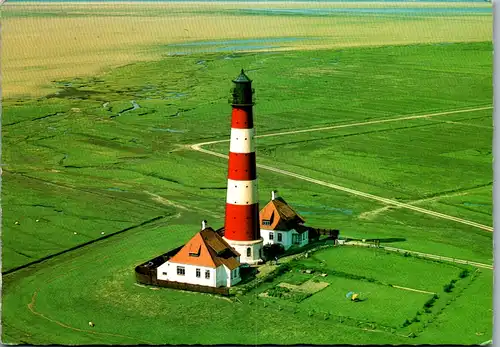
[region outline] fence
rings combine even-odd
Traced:
[[[219,288],[176,282],[157,279],[157,267],[167,261],[180,250],[184,246],[181,246],[142,264],[137,266],[135,269],[136,282],[147,285],[151,285],[189,291],[201,292],[217,294],[227,296],[229,296],[229,288],[223,287]]]
[[[309,228],[309,239],[314,240],[314,239],[318,239],[322,235],[328,235],[329,238],[334,239],[338,239],[338,238],[340,231],[336,229],[325,229],[313,228]]]

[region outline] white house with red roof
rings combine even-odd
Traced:
[[[240,265],[240,254],[233,249],[218,233],[211,228],[206,226],[206,221],[202,221],[202,229],[172,257],[166,262],[157,268],[157,279],[213,287],[230,287],[240,282],[241,280],[239,269]]]
[[[260,212],[259,216],[260,222],[260,234],[264,241],[264,245],[269,244],[282,244],[286,250],[293,246],[301,247],[307,245],[309,241],[309,228],[304,226],[305,220],[300,216],[288,205],[284,199],[276,196],[275,191],[272,191],[272,199]]]

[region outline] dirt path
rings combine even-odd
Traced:
[[[291,172],[266,165],[257,164],[257,167],[313,183],[319,185],[338,190],[351,194],[378,201],[390,205],[411,210],[439,218],[453,221],[478,228],[486,231],[493,232],[493,227],[460,218],[429,210],[408,204],[385,198],[338,185]],[[471,112],[475,111],[492,109],[491,105],[483,107],[465,109],[414,116],[401,117],[341,125],[319,128],[298,130],[257,136],[255,137],[278,136],[289,134],[294,134],[304,132],[310,132],[328,130],[340,128],[358,126],[381,123],[438,116]],[[201,143],[191,145],[191,149],[196,151],[226,159],[229,157],[227,155],[201,148],[202,146],[224,142],[228,142],[229,140],[214,141]]]
[[[405,287],[400,286],[392,285],[393,288],[396,288],[409,291],[417,292],[427,294],[435,294],[437,293],[426,291],[421,290]]]
[[[427,198],[411,201],[406,204],[413,205],[418,204],[423,202],[439,200],[439,199],[448,197],[466,195],[469,193],[467,192],[462,192],[464,191],[460,192],[449,194],[438,195],[430,198]],[[386,211],[397,208],[398,207],[392,206],[387,206],[373,210],[364,212],[359,215],[360,220],[361,219],[366,219],[370,220],[372,219],[377,215]]]
[[[419,119],[447,115],[464,113],[485,110],[492,110],[493,106],[484,106],[482,107],[472,108],[457,110],[440,112],[421,115],[404,116],[400,116],[386,119],[382,119],[370,121],[353,123],[338,125],[316,128],[312,128],[288,131],[266,134],[260,135],[256,135],[255,138],[272,137],[293,134],[321,131],[344,128],[360,126],[383,123],[394,122],[405,120]],[[220,140],[207,142],[191,145],[191,149],[197,150],[203,146],[208,145],[229,142],[229,138],[224,140]]]

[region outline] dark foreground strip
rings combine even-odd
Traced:
[[[97,242],[133,229],[139,228],[140,227],[154,222],[166,217],[167,216],[159,216],[143,222],[137,225],[132,226],[93,240],[86,242],[54,254],[49,255],[29,263],[10,269],[6,271],[2,272],[2,275],[7,275],[30,266],[37,264],[55,257],[84,247]]]

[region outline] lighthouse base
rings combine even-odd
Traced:
[[[222,238],[240,254],[240,263],[245,264],[254,265],[263,262],[263,239],[247,241],[243,241],[231,240],[224,237]]]

